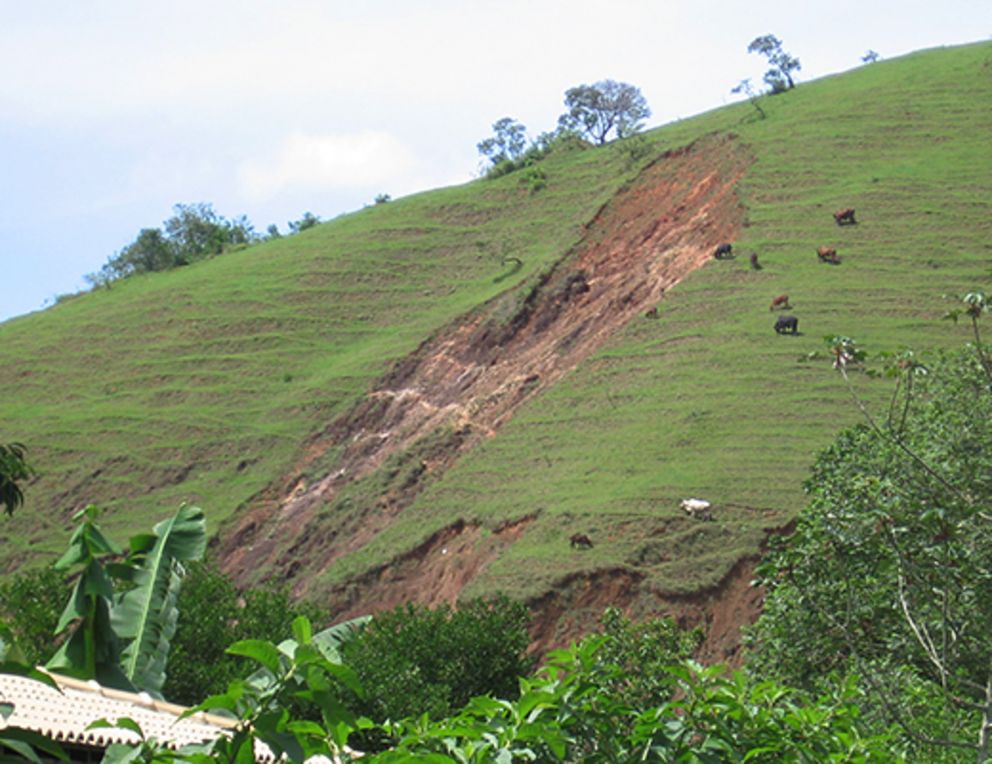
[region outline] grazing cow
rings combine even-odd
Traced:
[[[718,246],[714,252],[714,259],[721,259],[725,257],[730,257],[732,254],[732,244],[728,243],[723,243]]]
[[[798,330],[798,319],[794,316],[779,316],[774,326],[775,331],[780,334],[786,333],[797,334]]]
[[[847,208],[841,209],[833,213],[833,216],[837,225],[856,224],[855,213],[855,208]]]
[[[573,548],[592,548],[593,544],[588,535],[581,533],[575,533],[570,538],[570,546]]]
[[[758,255],[756,252],[752,252],[750,256],[750,264],[753,270],[761,270],[762,268],[758,260]]]
[[[825,262],[833,264],[839,264],[840,260],[834,247],[821,246],[817,248],[817,254],[818,258],[821,262]]]
[[[654,319],[658,319],[658,310],[657,305],[647,310],[644,314],[646,318]]]
[[[696,498],[681,500],[680,506],[690,517],[701,520],[708,521],[713,521],[712,508],[712,504],[708,501]]]
[[[789,298],[787,294],[783,294],[774,298],[771,302],[770,307],[770,311],[774,311],[776,309],[791,309],[791,305],[789,303]]]

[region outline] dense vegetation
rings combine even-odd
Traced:
[[[982,344],[974,344],[957,354],[942,356],[927,364],[908,352],[890,360],[897,383],[887,409],[871,414],[869,422],[842,433],[834,445],[820,456],[806,485],[811,499],[790,539],[779,541],[760,571],[769,592],[762,617],[752,632],[753,652],[748,665],[753,672],[817,694],[836,673],[853,672],[861,677],[865,715],[875,729],[895,726],[913,758],[930,761],[959,760],[957,750],[977,750],[979,763],[988,757],[992,724],[992,539],[992,371]],[[849,342],[839,346],[841,363],[854,352]],[[984,294],[975,292],[973,306],[984,311]]]

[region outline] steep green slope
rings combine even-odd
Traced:
[[[764,120],[745,102],[662,128],[635,141],[554,155],[541,164],[548,187],[533,192],[525,172],[410,197],[337,219],[309,232],[164,275],[136,279],[0,326],[0,437],[27,443],[43,477],[28,488],[29,506],[0,528],[0,565],[49,555],[63,543],[71,509],[89,500],[108,506],[112,532],[129,533],[186,497],[202,502],[215,529],[223,522],[228,567],[246,578],[272,574],[245,557],[263,523],[271,530],[296,491],[311,491],[337,469],[349,443],[334,438],[373,400],[367,396],[397,360],[403,370],[450,327],[500,317],[512,324],[534,286],[592,246],[598,211],[652,162],[664,172],[664,151],[691,144],[700,163],[711,150],[714,177],[726,171],[714,148],[732,132],[735,154],[749,158],[738,192],[748,215],[732,261],[711,261],[663,295],[656,321],[636,315],[577,367],[525,400],[486,437],[463,440],[453,424],[392,455],[381,467],[324,499],[314,493],[311,522],[268,542],[284,562],[277,574],[340,608],[361,609],[407,596],[429,601],[501,588],[536,602],[557,590],[562,608],[582,607],[582,593],[619,571],[627,585],[602,591],[644,611],[720,584],[740,559],[753,556],[769,532],[788,523],[803,501],[801,484],[812,457],[857,415],[822,351],[824,334],[852,334],[873,350],[951,346],[967,338],[966,330],[941,321],[945,293],[960,293],[988,278],[992,237],[987,201],[992,191],[992,45],[985,43],[873,64],[763,101]],[[769,301],[788,292],[802,333],[797,337],[776,336]],[[686,518],[677,502],[698,495],[715,503],[715,523]],[[837,227],[830,213],[846,205],[858,208],[858,226]],[[843,262],[835,267],[817,261],[816,246],[835,245]],[[596,544],[591,551],[570,551],[568,536],[586,532]],[[859,380],[867,397],[880,400],[885,385]],[[757,251],[763,270],[751,270],[746,254]]]
[[[709,264],[666,295],[657,321],[634,321],[578,371],[525,406],[493,439],[486,441],[423,492],[397,523],[362,551],[327,568],[324,585],[340,593],[342,582],[458,522],[479,523],[491,533],[511,520],[538,515],[468,587],[474,593],[500,588],[536,598],[579,575],[594,586],[597,574],[623,567],[639,581],[643,608],[658,605],[648,590],[679,595],[716,587],[740,558],[754,554],[769,531],[786,524],[803,502],[801,485],[815,453],[858,414],[824,354],[824,334],[854,335],[873,351],[948,346],[968,339],[966,330],[938,320],[948,307],[943,295],[963,292],[988,277],[992,228],[985,201],[992,190],[992,111],[992,46],[982,45],[926,52],[802,86],[785,96],[762,100],[768,118],[758,119],[748,104],[732,107],[652,133],[652,139],[671,146],[711,130],[734,130],[756,158],[741,187],[750,223],[735,249],[759,252],[762,271],[751,271],[746,257]],[[771,297],[789,293],[803,336],[778,338],[772,330]],[[701,524],[684,516],[677,503],[687,496],[703,496],[716,503],[717,522]],[[856,206],[860,224],[839,229],[830,213],[843,206]],[[578,529],[599,543],[581,554],[567,549],[567,537]],[[836,246],[843,261],[838,267],[818,262],[814,250],[821,244]],[[862,379],[862,393],[878,401],[886,386]]]
[[[135,278],[0,325],[0,438],[25,442],[41,477],[28,488],[29,506],[0,528],[0,566],[31,557],[47,559],[65,544],[74,509],[93,501],[107,508],[106,523],[118,535],[147,528],[149,520],[186,499],[204,503],[213,530],[238,506],[284,471],[308,436],[345,408],[398,358],[414,349],[429,334],[477,304],[538,272],[572,244],[585,223],[635,168],[624,153],[566,151],[545,161],[550,186],[537,195],[517,176],[431,192],[372,207],[299,234],[168,273]],[[505,256],[521,259],[519,271]]]
[[[783,97],[764,99],[765,120],[751,119],[750,106],[734,107],[703,118],[737,132],[756,159],[741,188],[750,223],[736,249],[759,252],[763,270],[752,272],[746,258],[708,265],[666,296],[658,322],[634,322],[578,372],[524,409],[500,434],[463,461],[410,509],[411,524],[439,523],[456,516],[477,517],[489,525],[540,509],[540,520],[472,585],[480,589],[499,587],[536,595],[568,572],[620,564],[639,571],[664,592],[689,592],[716,585],[741,555],[753,554],[767,530],[785,524],[804,502],[800,487],[815,453],[858,415],[826,358],[806,360],[807,353],[824,350],[823,335],[854,335],[872,351],[946,346],[967,340],[967,330],[938,320],[948,307],[942,297],[987,281],[992,260],[992,218],[987,214],[992,182],[992,45],[982,44],[959,49],[927,52],[806,85]],[[789,293],[803,337],[776,337],[768,304],[780,293]],[[716,503],[718,523],[698,524],[681,515],[678,499],[700,495]],[[561,540],[576,528],[603,542],[588,554],[567,554]],[[838,229],[830,213],[847,205],[858,209],[859,225]],[[837,246],[842,265],[818,263],[814,250],[821,244]],[[875,395],[866,379],[863,392]]]

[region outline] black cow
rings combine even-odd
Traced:
[[[588,535],[581,533],[575,533],[570,538],[570,546],[573,548],[592,548],[593,544]]]
[[[728,243],[725,243],[718,246],[714,252],[714,258],[719,259],[726,257],[730,257],[732,254],[732,244]]]
[[[784,316],[779,316],[775,323],[774,328],[777,333],[781,334],[786,333],[797,334],[798,330],[798,318],[794,316],[786,315]]]

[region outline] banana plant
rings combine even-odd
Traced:
[[[128,690],[142,690],[159,697],[164,680],[168,653],[178,617],[177,599],[184,571],[181,563],[201,558],[205,550],[206,536],[204,516],[200,507],[182,505],[175,516],[156,525],[152,533],[134,536],[130,541],[128,554],[119,561],[103,564],[106,557],[121,558],[123,551],[101,533],[96,521],[99,510],[91,505],[76,514],[83,522],[71,538],[69,548],[55,567],[60,570],[83,566],[55,633],[72,632],[46,667],[82,679],[94,678],[103,685]],[[112,578],[121,583],[116,590]]]
[[[102,533],[96,521],[100,509],[90,504],[75,514],[73,519],[82,521],[70,540],[68,549],[54,566],[58,570],[68,570],[78,566],[82,567],[56,628],[56,634],[71,632],[57,653],[47,663],[45,667],[81,679],[96,679],[101,685],[130,690],[135,689],[120,668],[121,645],[111,625],[110,611],[114,594],[114,586],[103,562],[105,558],[122,554],[122,550]]]

